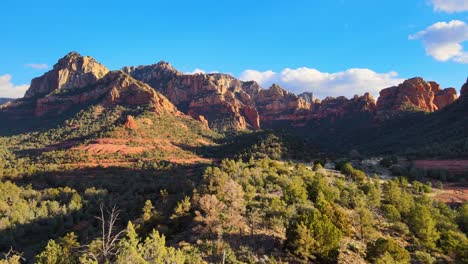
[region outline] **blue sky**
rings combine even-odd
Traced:
[[[320,97],[359,94],[368,91],[377,96],[380,89],[398,83],[403,79],[418,76],[437,81],[444,87],[452,86],[459,89],[468,76],[468,54],[465,50],[468,39],[468,0],[331,0],[249,1],[241,0],[117,1],[68,1],[2,0],[0,20],[2,39],[0,46],[0,96],[21,96],[32,78],[42,74],[51,68],[56,61],[70,51],[92,56],[111,69],[118,69],[126,65],[152,64],[162,60],[168,61],[179,70],[190,73],[196,70],[225,72],[244,79],[254,79],[267,86],[276,81],[293,92],[312,91]]]

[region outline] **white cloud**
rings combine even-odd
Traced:
[[[11,75],[7,74],[0,76],[0,97],[7,98],[18,98],[23,97],[26,91],[29,87],[29,85],[22,85],[16,86],[11,83]]]
[[[327,96],[346,96],[349,98],[357,94],[361,95],[367,92],[371,93],[374,97],[378,97],[379,91],[384,88],[396,85],[404,81],[404,79],[398,78],[397,72],[382,73],[378,73],[368,69],[355,68],[340,72],[332,73],[321,72],[316,69],[303,67],[295,69],[287,68],[278,73],[271,71],[262,72],[254,70],[247,70],[241,73],[240,79],[245,81],[254,80],[260,83],[263,87],[268,88],[274,83],[281,85],[284,88],[297,94],[304,92],[312,92],[317,98],[324,98]]]
[[[202,69],[198,68],[194,69],[193,71],[189,72],[185,72],[185,74],[191,75],[196,74],[203,74],[218,73],[218,71],[206,71]]]
[[[187,74],[191,75],[199,73],[204,74],[205,74],[205,70],[204,70],[197,68],[192,71],[190,72],[185,72],[185,74]]]
[[[409,40],[421,40],[426,49],[426,53],[439,61],[447,61],[451,60],[460,63],[468,63],[468,53],[463,48],[462,43],[468,40],[468,26],[465,22],[458,20],[453,20],[449,22],[438,22],[430,26],[424,30],[409,36]]]
[[[468,0],[431,0],[431,2],[434,6],[434,11],[439,11],[451,13],[458,12],[468,11]]]
[[[26,67],[35,69],[40,70],[48,69],[50,67],[46,64],[30,63],[29,64],[25,64]]]

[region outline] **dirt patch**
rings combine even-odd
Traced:
[[[128,146],[129,140],[121,139],[116,139],[105,138],[101,139],[95,140],[88,144],[72,148],[74,150],[88,151],[91,154],[111,154],[115,153],[126,154],[138,154],[143,152],[155,148],[152,146]]]
[[[468,173],[468,160],[416,160],[412,162],[416,167],[420,169],[431,170],[446,170],[454,174],[463,174]]]
[[[190,158],[186,158],[170,157],[168,160],[173,163],[180,164],[191,164],[208,163],[212,163],[213,161],[213,160],[205,158],[196,157]]]
[[[434,194],[433,194],[435,199],[445,203],[458,204],[468,202],[468,184],[456,183],[447,183],[443,185],[443,189],[442,190],[438,189],[432,189],[434,190]]]
[[[147,147],[130,147],[125,145],[105,144],[90,144],[90,145],[78,147],[73,149],[88,151],[86,152],[88,152],[92,154],[110,154],[114,153],[129,154],[138,154],[144,152],[144,151],[152,148]]]

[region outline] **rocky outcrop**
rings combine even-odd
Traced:
[[[456,101],[458,98],[457,92],[455,88],[447,88],[442,90],[441,90],[435,94],[434,103],[437,107],[438,109],[442,109]]]
[[[363,114],[370,116],[376,113],[376,102],[374,98],[368,93],[366,93],[362,96],[355,95],[353,98],[349,99],[343,96],[337,97],[328,97],[321,101],[316,101],[312,106],[312,110],[310,116],[307,118],[310,120],[326,120],[330,122],[336,121],[337,119],[346,117],[348,118],[357,117]]]
[[[38,116],[49,114],[59,114],[68,110],[77,105],[98,104],[108,107],[116,105],[133,106],[142,106],[147,105],[154,111],[160,113],[174,113],[178,111],[173,104],[166,98],[144,83],[134,79],[129,75],[121,71],[113,71],[94,83],[90,85],[89,89],[69,90],[59,90],[42,98],[37,99],[34,114]]]
[[[71,52],[61,59],[54,65],[53,69],[42,76],[32,80],[31,84],[24,97],[27,98],[35,98],[44,96],[58,90],[62,91],[67,90],[75,90],[86,87],[93,84],[98,80],[106,75],[109,71],[106,67],[99,63],[89,56],[82,56],[75,52]]]
[[[124,128],[132,130],[134,130],[138,128],[138,124],[137,123],[134,119],[133,117],[134,116],[128,115],[126,119],[126,121],[124,125]]]
[[[53,115],[57,115],[69,110],[77,106],[86,106],[92,104],[99,104],[109,107],[117,105],[134,106],[145,106],[154,111],[160,113],[178,113],[177,109],[169,100],[149,86],[149,85],[137,80],[122,71],[110,71],[92,58],[87,56],[83,57],[77,53],[73,52],[67,55],[56,64],[51,71],[47,72],[43,76],[33,79],[31,85],[24,98],[13,101],[0,109],[3,113],[19,113],[22,115],[29,115],[33,114],[36,116]]]
[[[154,65],[134,67],[125,67],[123,70],[135,78],[148,84],[155,89],[163,94],[182,111],[196,119],[202,116],[208,121],[210,127],[223,130],[229,128],[245,129],[247,128],[256,129],[260,128],[259,117],[253,98],[258,94],[261,88],[256,82],[243,82],[227,74],[200,74],[188,75],[177,71],[168,62],[160,62]]]
[[[260,115],[261,123],[269,124],[280,121],[283,122],[296,122],[304,119],[304,113],[308,112],[311,108],[311,104],[300,98],[294,94],[287,91],[278,85],[274,84],[267,90],[261,90],[255,98],[255,103]]]
[[[205,117],[200,115],[200,116],[197,117],[197,120],[201,122],[206,128],[209,128],[209,124]]]
[[[306,102],[310,104],[312,104],[316,102],[317,100],[313,94],[314,93],[309,92],[305,92],[298,95],[298,97],[302,99]]]
[[[321,101],[308,92],[296,95],[275,84],[268,89],[264,89],[252,81],[247,82],[241,81],[228,74],[185,74],[178,71],[165,61],[148,66],[126,67],[119,71],[110,71],[92,58],[73,52],[60,59],[53,69],[42,76],[34,79],[24,98],[0,106],[0,112],[8,114],[10,112],[39,116],[60,114],[76,106],[95,104],[110,107],[117,105],[132,106],[145,106],[156,112],[180,114],[179,110],[198,120],[206,126],[219,130],[272,128],[278,125],[297,126],[317,125],[323,121],[332,123],[343,118],[356,118],[373,121],[390,117],[395,113],[404,113],[409,110],[433,112],[452,104],[458,98],[455,88],[441,89],[437,83],[424,81],[421,77],[410,79],[397,86],[383,89],[377,103],[369,93],[349,99],[345,97],[328,97]],[[468,81],[461,90],[462,95],[468,95]],[[130,126],[131,120],[127,120]]]
[[[443,108],[449,104],[453,103],[457,98],[456,89],[450,88],[443,90],[439,87],[441,86],[435,82],[426,82],[421,78],[417,77],[405,81],[400,85],[384,89],[380,91],[380,96],[377,103],[377,106],[379,113],[389,113],[410,110],[415,110],[429,112],[433,112]]]

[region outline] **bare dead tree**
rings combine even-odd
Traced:
[[[108,209],[105,210],[103,205],[101,203],[100,208],[100,216],[94,217],[100,222],[101,228],[101,233],[100,244],[98,252],[93,252],[89,251],[88,253],[92,259],[98,262],[102,260],[106,261],[112,259],[117,253],[117,244],[125,230],[116,233],[116,222],[118,221],[120,212],[115,205],[110,210]]]
[[[13,250],[13,248],[10,248],[8,252],[3,254],[4,256],[4,260],[8,261],[5,263],[20,263],[23,261],[25,261],[25,258],[22,257],[22,253],[18,252]]]

